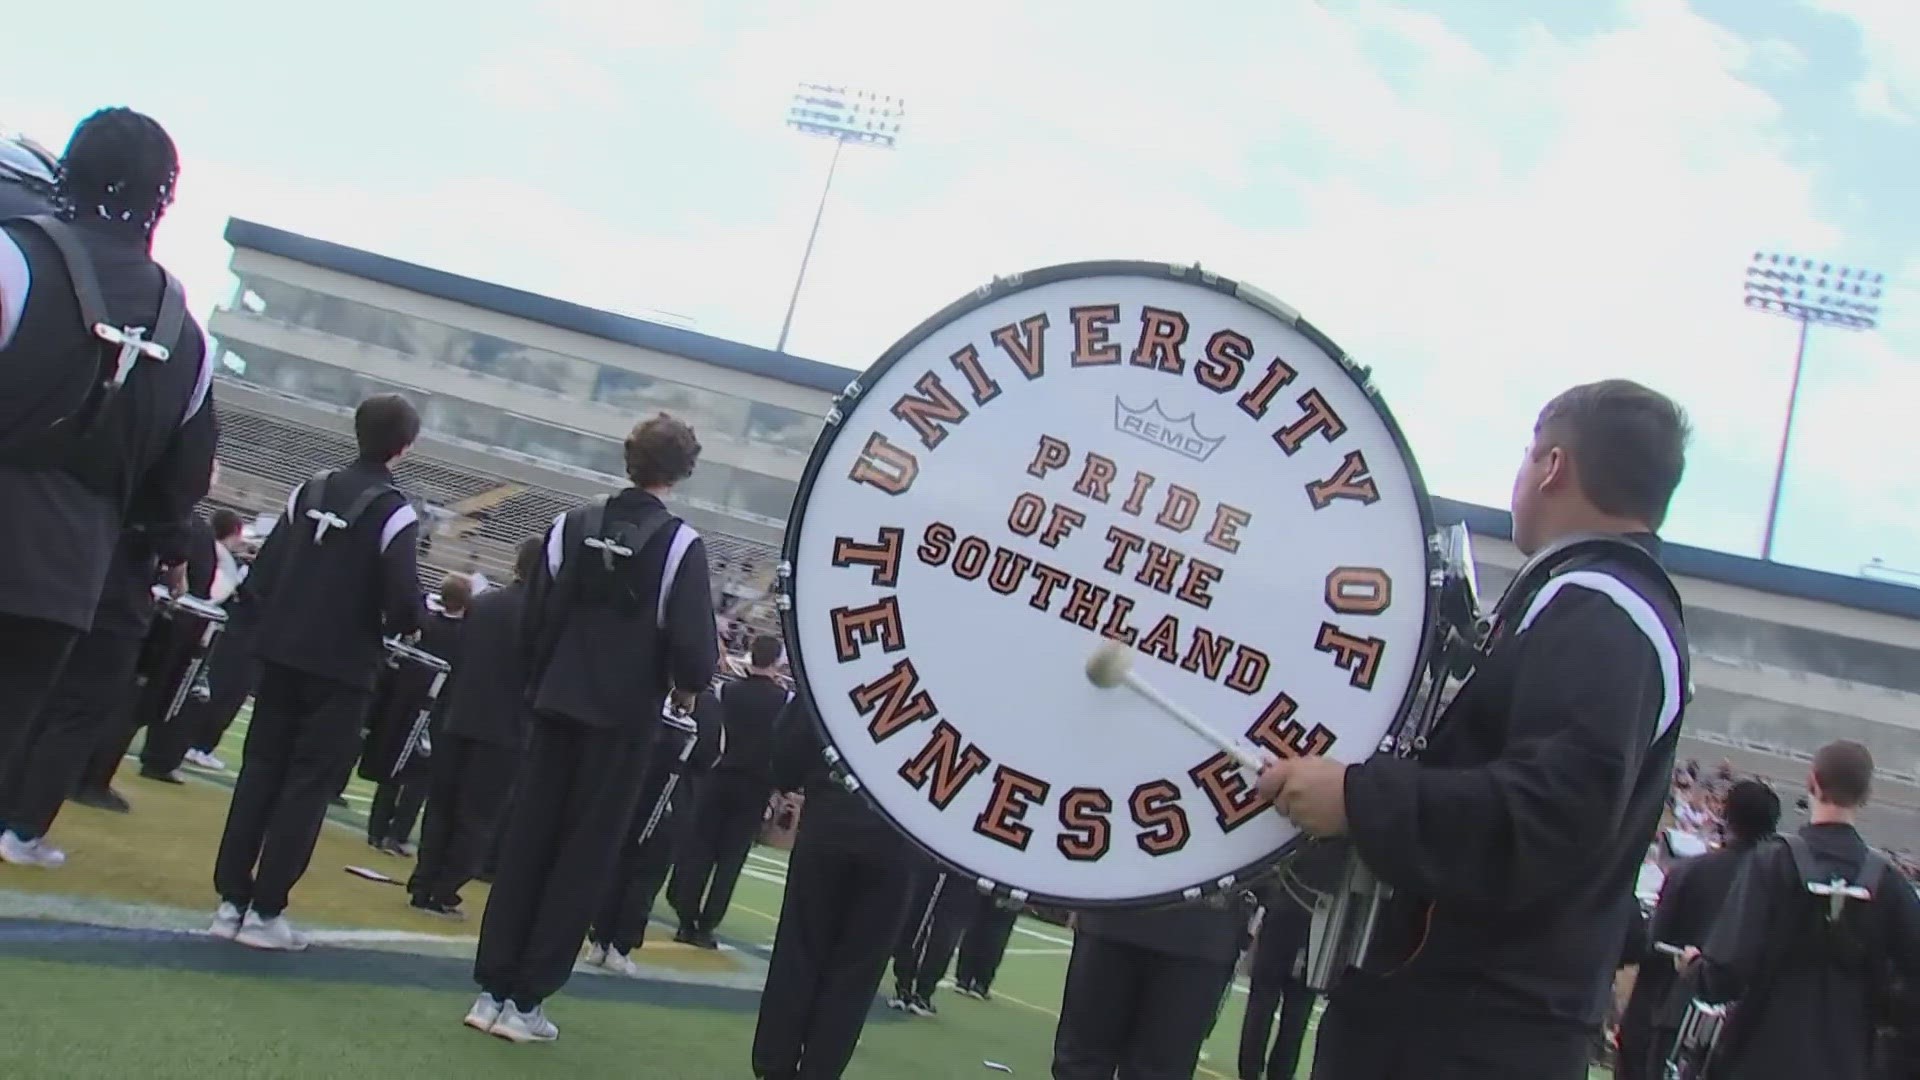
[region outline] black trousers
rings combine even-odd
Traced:
[[[956,967],[956,979],[983,991],[989,989],[1001,964],[1020,913],[1017,909],[1008,909],[983,901],[961,940]]]
[[[747,857],[763,823],[771,791],[767,781],[732,771],[716,771],[705,777],[699,799],[676,860],[668,890],[669,901],[683,927],[712,931],[723,919]]]
[[[242,705],[253,692],[259,677],[259,663],[251,655],[252,635],[249,630],[230,624],[216,639],[208,659],[207,675],[210,694],[206,700],[190,699],[182,711],[181,720],[189,724],[192,734],[190,747],[203,753],[212,753],[219,745]]]
[[[475,960],[475,979],[484,991],[530,1009],[566,985],[639,798],[640,776],[654,732],[597,728],[549,714],[536,718],[519,774],[500,863],[484,915]]]
[[[165,774],[179,768],[198,731],[196,721],[186,716],[186,704],[193,699],[190,693],[182,694],[198,676],[210,649],[200,645],[206,626],[194,621],[176,622],[167,619],[159,671],[152,684],[156,692],[150,695],[143,694],[138,707],[145,713],[136,720],[148,730],[141,754],[142,771]],[[176,697],[182,702],[179,712],[171,712]]]
[[[905,914],[910,884],[903,851],[849,851],[809,840],[804,824],[788,864],[788,879],[760,1005],[752,1049],[752,1065],[755,1076],[835,1080],[847,1067],[874,1001],[897,929]]]
[[[174,698],[190,676],[191,662],[198,646],[197,627],[189,631],[170,620],[156,619],[142,642],[131,701],[114,726],[105,730],[94,748],[81,781],[81,787],[97,791],[107,789],[130,750],[137,733],[145,729],[148,735],[140,757],[143,769],[166,773],[178,768],[187,745],[184,733],[167,719]]]
[[[223,900],[268,919],[284,911],[292,888],[306,872],[332,796],[342,787],[358,755],[361,722],[371,698],[368,690],[270,663],[265,665],[215,866],[214,885]]]
[[[1052,1076],[1059,1080],[1191,1080],[1202,1046],[1214,1020],[1215,1007],[1232,975],[1232,960],[1174,956],[1115,939],[1078,932],[1075,936],[1055,1039]]]
[[[45,700],[57,680],[70,651],[80,635],[75,629],[43,620],[0,614],[0,671],[0,777],[7,776],[26,746],[31,728],[38,717]]]
[[[1318,994],[1301,983],[1290,981],[1274,985],[1255,985],[1251,989],[1241,1035],[1238,1063],[1239,1080],[1295,1080],[1307,1030]],[[1277,1035],[1272,1031],[1276,1013],[1279,1021]]]
[[[507,806],[519,754],[518,748],[493,744],[455,734],[446,734],[435,741],[417,861],[408,889],[416,898],[456,904],[461,889],[482,871]]]
[[[116,727],[126,704],[141,643],[139,631],[98,629],[75,641],[57,681],[46,697],[22,747],[0,777],[0,821],[24,840],[39,838],[50,829],[63,803],[72,793],[102,732]],[[14,663],[7,656],[0,664]]]
[[[429,783],[427,779],[405,781],[389,781],[378,785],[369,812],[367,835],[370,842],[388,841],[401,844],[410,842],[415,827],[419,820],[422,808],[428,797]]]
[[[649,770],[619,857],[589,931],[589,941],[624,954],[643,943],[653,907],[673,865],[679,827],[689,816],[678,808],[695,796],[683,777],[670,794],[664,792],[673,762],[662,753]],[[651,836],[642,837],[656,807],[661,806],[665,794],[664,812]]]
[[[1543,1022],[1535,1019],[1447,1016],[1381,995],[1344,996],[1345,987],[1333,997],[1320,1019],[1314,1057],[1313,1080],[1584,1080],[1588,1073],[1591,1044],[1590,1025]]]
[[[913,891],[894,949],[892,967],[897,992],[930,998],[948,969],[959,940],[980,904],[980,894],[965,880],[927,866],[913,874]]]

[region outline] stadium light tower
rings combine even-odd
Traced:
[[[835,143],[825,181],[775,351],[784,352],[798,300],[842,150],[849,146],[892,150],[896,145],[905,109],[903,99],[841,87],[802,83],[794,93],[787,115],[786,125],[804,134],[832,139]]]
[[[1761,559],[1771,561],[1790,440],[1796,412],[1809,328],[1814,324],[1840,329],[1865,331],[1877,328],[1885,280],[1881,273],[1841,266],[1801,256],[1758,251],[1747,266],[1744,303],[1749,309],[1796,320],[1800,327],[1789,394],[1786,421],[1781,440],[1763,539]]]

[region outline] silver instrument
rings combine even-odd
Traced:
[[[409,760],[417,753],[422,757],[430,756],[432,749],[428,730],[434,705],[451,669],[451,665],[444,660],[397,637],[387,637],[385,641],[388,667],[396,669],[405,664],[421,667],[434,673],[424,700],[419,707],[407,738],[392,768],[392,775],[398,776]]]
[[[1403,723],[1383,740],[1378,752],[1413,758],[1425,749],[1429,735],[1461,681],[1470,675],[1490,630],[1490,621],[1482,611],[1469,531],[1462,523],[1438,531],[1429,541],[1440,561],[1430,583],[1437,623],[1415,695]],[[1344,871],[1333,889],[1315,892],[1304,982],[1322,994],[1331,989],[1346,971],[1363,961],[1390,890],[1349,850]]]
[[[1697,1080],[1705,1075],[1720,1035],[1724,1031],[1730,1008],[1723,1004],[1709,1004],[1696,998],[1689,1002],[1673,1046],[1668,1054],[1663,1072],[1665,1080]]]
[[[670,730],[679,733],[682,739],[677,756],[677,767],[670,771],[637,842],[642,847],[649,841],[664,818],[684,768],[698,742],[698,726],[690,714],[675,710],[670,700],[662,709],[661,723]]]

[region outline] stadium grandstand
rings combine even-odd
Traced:
[[[489,284],[235,219],[227,229],[237,287],[209,324],[218,341],[224,477],[212,500],[251,515],[277,513],[292,485],[351,455],[350,408],[372,392],[404,393],[422,409],[424,438],[398,470],[401,482],[427,510],[424,562],[431,575],[477,571],[496,581],[508,576],[512,549],[575,501],[620,486],[620,441],[635,420],[660,409],[693,422],[706,447],[698,473],[676,493],[676,509],[706,535],[732,609],[745,625],[774,625],[768,594],[781,534],[802,468],[833,398],[854,375],[843,368]],[[1872,748],[1885,779],[1868,826],[1883,842],[1909,848],[1920,833],[1920,589],[1673,545],[1668,559],[1687,602],[1697,684],[1683,754],[1713,768],[1724,759],[1796,792],[1813,750],[1833,738],[1855,738]],[[1436,499],[1440,521],[1465,521],[1475,535],[1483,596],[1493,597],[1520,564],[1504,511]]]

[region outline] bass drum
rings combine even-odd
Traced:
[[[1430,502],[1400,430],[1359,367],[1291,309],[1247,287],[1194,269],[1147,263],[1086,263],[999,279],[914,329],[841,395],[805,471],[783,544],[786,632],[799,691],[811,700],[834,758],[885,817],[935,857],[992,890],[1069,909],[1176,901],[1231,887],[1294,846],[1297,829],[1251,797],[1251,780],[1224,754],[1127,689],[1097,689],[1084,674],[1088,657],[1107,640],[1130,647],[1135,674],[1210,725],[1267,753],[1362,761],[1383,745],[1405,716],[1427,652],[1438,578]]]

